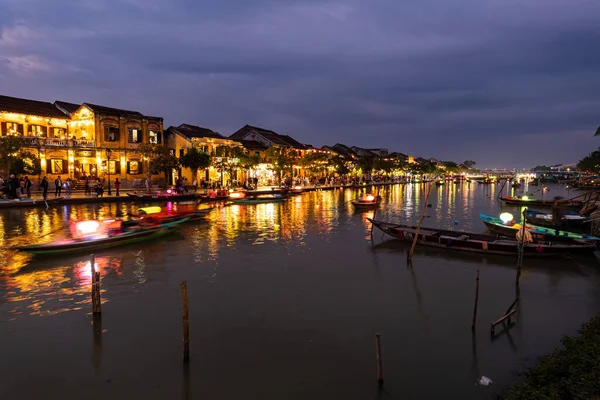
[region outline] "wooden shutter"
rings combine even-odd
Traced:
[[[126,165],[126,174],[130,174],[131,172],[130,165],[130,161],[128,161]]]
[[[21,134],[22,136],[24,132],[24,128],[23,124],[17,124],[17,132]]]
[[[4,121],[0,123],[0,132],[2,135],[6,135],[7,133],[7,131],[6,122]]]
[[[115,161],[115,174],[120,174],[121,172],[121,165],[119,161]]]
[[[27,134],[30,136],[32,135],[33,131],[33,126],[32,124],[28,124]]]
[[[46,162],[46,172],[49,174],[53,173],[52,172],[52,161],[51,159],[47,159]]]
[[[63,159],[62,161],[62,165],[63,173],[67,173],[67,175],[69,171],[68,170],[68,161]]]

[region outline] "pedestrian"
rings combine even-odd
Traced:
[[[86,176],[85,181],[85,195],[91,195],[91,183],[89,177],[90,176]]]
[[[8,186],[9,192],[9,196],[14,199],[18,198],[17,189],[19,186],[19,182],[18,178],[16,178],[14,174],[11,174],[9,180]]]
[[[27,198],[31,198],[31,189],[32,183],[28,176],[25,176],[24,180],[25,182],[25,186],[27,197]]]
[[[196,178],[195,178],[192,185],[193,185],[194,191],[195,194],[197,191],[198,186],[198,182]]]
[[[116,190],[116,196],[120,196],[119,192],[121,185],[121,181],[120,183],[119,178],[116,178],[114,184],[114,186]]]
[[[48,187],[49,185],[46,176],[44,176],[40,185],[42,189],[42,195],[44,200],[46,200],[47,196]]]
[[[55,188],[55,197],[57,197],[61,195],[61,194],[63,183],[60,176],[59,175],[55,181],[54,180]]]
[[[71,186],[70,179],[67,179],[64,183],[64,187],[66,192],[66,196],[69,196],[70,198],[71,192]]]
[[[21,193],[22,196],[24,194],[25,182],[25,180],[22,176],[19,180],[19,184]]]

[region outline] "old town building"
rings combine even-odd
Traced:
[[[31,147],[39,151],[42,173],[52,180],[57,176],[80,179],[86,176],[103,179],[107,178],[110,172],[111,179],[118,178],[126,185],[145,179],[141,156],[135,152],[140,143],[153,143],[158,144],[162,143],[163,122],[162,118],[147,116],[135,111],[122,110],[88,103],[78,104],[61,101],[51,103],[5,96],[0,96],[0,135],[17,135],[24,136]]]

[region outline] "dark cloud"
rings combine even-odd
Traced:
[[[575,161],[598,145],[591,135],[598,124],[600,80],[600,30],[596,29],[600,3],[581,0],[423,0],[417,3],[382,0],[317,1],[239,0],[103,0],[4,0],[0,6],[0,86],[5,94],[49,100],[86,101],[133,109],[164,117],[167,124],[191,123],[203,125],[229,135],[247,122],[290,134],[302,142],[319,145],[343,142],[352,145],[379,147],[443,159],[476,159],[480,165],[525,167],[536,164]]]

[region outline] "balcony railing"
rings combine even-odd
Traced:
[[[54,147],[67,147],[90,148],[95,148],[96,146],[94,140],[78,139],[47,138],[40,137],[23,137],[27,145],[38,147],[37,146],[45,147],[43,146]]]

